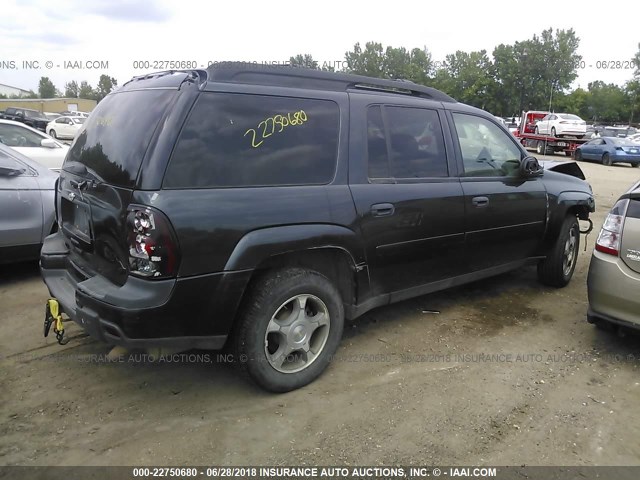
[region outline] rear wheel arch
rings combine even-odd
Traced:
[[[249,295],[253,288],[265,276],[276,270],[295,268],[316,272],[327,278],[337,289],[342,299],[343,304],[350,305],[355,304],[357,296],[357,274],[358,268],[352,254],[343,248],[327,246],[303,250],[286,252],[266,258],[257,265],[242,298],[243,303]]]

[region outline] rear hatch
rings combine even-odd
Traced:
[[[640,195],[636,198],[630,198],[627,210],[623,229],[623,233],[621,242],[620,255],[623,261],[628,267],[636,272],[640,273]]]
[[[58,209],[61,229],[70,252],[69,260],[77,275],[87,278],[99,273],[120,286],[127,280],[128,268],[127,211],[145,154],[160,123],[170,109],[177,95],[178,88],[127,90],[111,94],[102,100],[85,123],[85,127],[75,140],[65,160],[60,177],[58,201]]]

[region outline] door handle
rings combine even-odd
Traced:
[[[395,212],[395,208],[393,204],[389,203],[381,203],[379,204],[375,204],[371,206],[371,212],[373,216],[380,217],[393,215]]]
[[[483,208],[489,205],[489,200],[488,198],[483,196],[478,196],[480,197],[474,197],[472,198],[472,202],[473,206],[480,208]]]

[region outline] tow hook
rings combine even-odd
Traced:
[[[58,301],[52,298],[47,301],[45,309],[44,332],[44,337],[48,336],[51,326],[53,325],[53,330],[60,345],[65,345],[69,340],[68,338],[64,338],[65,331],[62,316],[60,312],[60,307]]]
[[[584,250],[586,253],[587,247],[587,237],[592,230],[593,230],[593,223],[591,219],[586,219],[586,220],[589,224],[586,230],[580,230],[580,233],[585,235]]]

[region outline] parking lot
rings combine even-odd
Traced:
[[[586,324],[588,263],[598,231],[613,202],[638,176],[638,170],[625,164],[610,166],[580,163],[596,194],[597,208],[585,252],[583,235],[576,275],[568,287],[558,290],[540,286],[532,266],[499,277],[374,310],[347,327],[335,360],[322,377],[305,388],[282,395],[268,394],[237,374],[230,359],[212,351],[162,356],[131,352],[107,359],[110,348],[89,338],[76,325],[67,325],[71,340],[63,347],[41,333],[47,292],[35,264],[0,267],[0,369],[0,456],[4,465],[202,465],[210,463],[237,465],[341,465],[415,464],[466,465],[633,465],[640,460],[640,336],[621,337]]]

